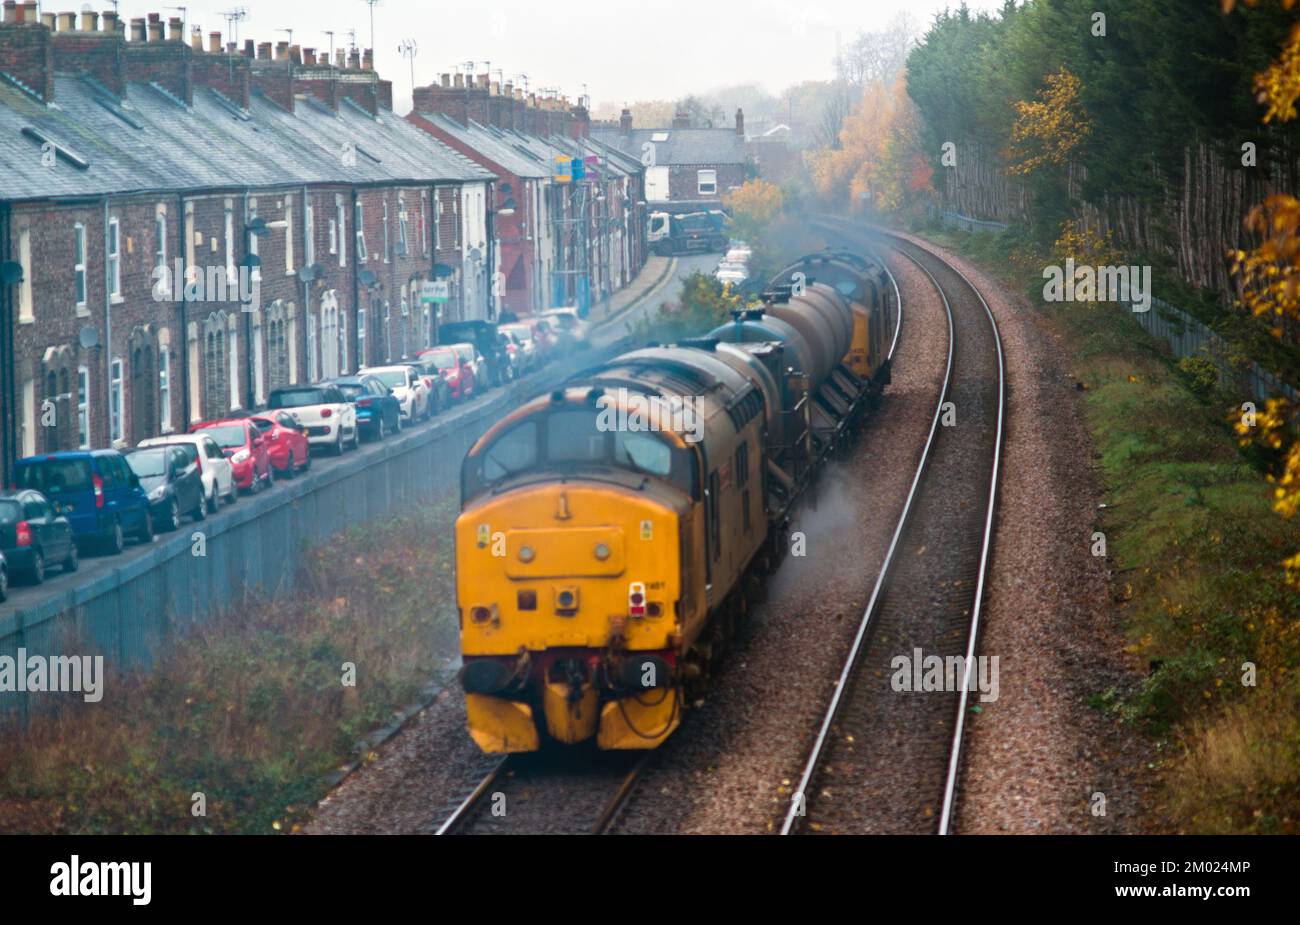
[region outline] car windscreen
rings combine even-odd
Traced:
[[[142,478],[158,477],[166,474],[166,467],[170,452],[164,449],[147,449],[127,454],[127,462],[136,475]]]
[[[532,341],[532,334],[531,329],[524,327],[512,327],[508,329],[509,333],[513,334],[517,337],[526,342]]]
[[[368,392],[364,386],[360,384],[340,383],[336,383],[337,387],[347,399],[352,400],[365,396]]]
[[[50,497],[66,493],[89,491],[92,487],[92,476],[89,461],[85,459],[54,459],[37,461],[20,465],[17,474],[17,483],[19,487],[39,491]]]
[[[14,500],[8,499],[0,499],[0,525],[6,525],[15,523],[23,519],[22,507],[20,503]]]
[[[246,446],[247,441],[246,432],[242,425],[233,424],[229,425],[220,425],[203,429],[203,432],[211,436],[223,449]]]
[[[432,362],[437,369],[443,370],[456,368],[457,364],[455,356],[450,353],[435,353],[426,355],[425,359]]]
[[[399,370],[375,372],[373,376],[386,386],[392,388],[405,387],[407,384],[407,376],[405,371]]]
[[[273,392],[267,405],[271,409],[289,408],[325,404],[330,402],[325,390],[314,388],[304,388]]]

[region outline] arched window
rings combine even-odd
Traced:
[[[290,383],[290,361],[286,314],[283,303],[278,300],[273,303],[268,311],[265,327],[267,343],[267,353],[271,390],[287,387]]]
[[[203,416],[210,419],[222,416],[228,412],[229,389],[228,376],[229,360],[227,338],[227,316],[223,310],[212,314],[205,320],[203,337],[204,363]]]

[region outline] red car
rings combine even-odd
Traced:
[[[192,426],[190,432],[202,431],[212,436],[232,465],[234,483],[237,489],[253,494],[271,485],[272,479],[271,460],[267,441],[248,418],[239,418],[198,423]]]
[[[291,415],[283,411],[269,411],[249,418],[265,442],[273,472],[277,477],[293,479],[299,471],[306,472],[311,466],[309,441],[305,433],[305,429],[294,420]]]
[[[448,347],[435,347],[423,351],[419,354],[420,360],[429,360],[442,376],[454,400],[463,400],[476,394],[476,383],[473,368],[464,361],[455,349]]]

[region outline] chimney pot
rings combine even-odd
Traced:
[[[57,14],[58,32],[71,32],[76,30],[76,14],[69,12],[62,12]]]
[[[450,88],[451,84],[451,74],[443,72],[440,76],[440,80],[442,88]]]
[[[499,82],[493,81],[490,85],[490,94],[493,96],[501,96],[501,88]]]
[[[84,32],[98,32],[98,14],[92,11],[82,11],[81,30]]]
[[[291,45],[289,49],[289,58],[294,64],[301,65],[302,61],[301,47],[297,45]]]
[[[149,14],[148,27],[148,42],[164,42],[164,25],[160,18],[159,14]]]
[[[267,61],[272,60],[273,43],[269,42],[263,42],[257,44],[257,59]]]
[[[288,60],[289,46],[288,41],[280,41],[275,44],[275,53],[274,60],[279,61]]]
[[[347,51],[344,49],[338,49],[335,53],[335,65],[340,69],[345,69],[347,65]]]
[[[245,57],[252,58],[256,58],[256,47],[254,39],[247,39],[244,43],[243,53]]]
[[[52,13],[41,13],[39,19],[41,24],[46,28],[52,32],[56,30],[56,14]],[[20,12],[22,7],[20,4]],[[24,20],[29,22],[32,20]]]
[[[362,69],[368,71],[374,71],[374,56],[373,49],[365,49],[362,59]]]
[[[361,50],[354,48],[349,52],[347,65],[349,70],[361,70]]]
[[[38,16],[37,10],[38,6],[36,0],[19,0],[17,11],[18,21],[23,23],[34,24],[43,20],[43,16]]]
[[[209,51],[213,54],[219,54],[223,52],[222,39],[222,33],[218,31],[209,32]],[[233,51],[233,46],[231,50]]]
[[[171,41],[184,42],[184,20],[180,17],[172,17],[169,21],[169,35]]]
[[[106,34],[117,34],[119,30],[120,26],[118,15],[115,11],[107,11],[101,14],[101,31]]]
[[[302,51],[302,63],[306,66],[316,66],[316,50],[312,48],[304,48]]]
[[[202,53],[204,50],[204,43],[203,34],[200,26],[195,26],[191,28],[190,45],[195,52]]]
[[[3,22],[6,24],[12,24],[20,21],[19,16],[17,0],[4,0],[3,5]]]
[[[465,87],[465,75],[460,73],[456,73],[453,78],[454,82],[454,87],[458,89]]]

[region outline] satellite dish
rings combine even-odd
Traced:
[[[471,259],[477,262],[482,261],[482,251],[476,247],[471,249],[470,254]]]
[[[358,280],[363,286],[368,287],[372,286],[376,283],[377,279],[375,272],[369,269],[363,269],[358,274]]]
[[[262,263],[259,255],[251,253],[245,255],[243,262],[243,265],[251,270],[252,269],[260,268]]]
[[[300,280],[306,283],[312,282],[319,278],[322,274],[322,268],[317,264],[311,264],[311,265],[300,268],[298,274]]]
[[[454,269],[448,265],[442,263],[438,263],[433,266],[433,276],[438,279],[445,279],[454,276]]]
[[[515,199],[511,198],[506,198],[504,205],[504,209],[513,212],[517,207],[517,203]]]
[[[502,194],[509,195],[512,191],[512,185],[508,182],[504,182],[500,185],[499,189]]]
[[[7,261],[0,265],[0,284],[7,285],[13,285],[23,281],[24,276],[22,266],[19,262]]]
[[[86,349],[97,347],[99,345],[98,332],[97,328],[90,326],[80,328],[79,337],[80,346]]]

